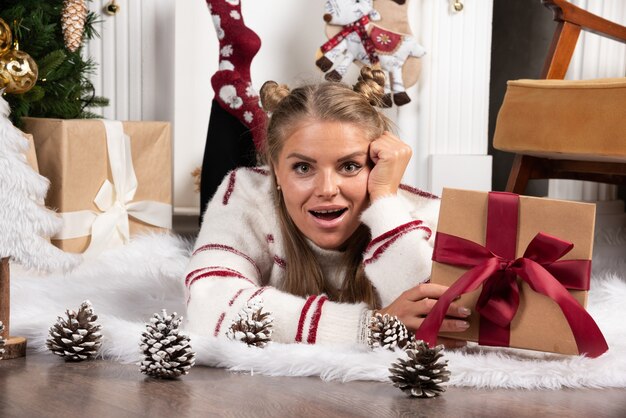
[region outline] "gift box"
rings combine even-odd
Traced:
[[[453,302],[472,310],[467,331],[459,333],[441,333],[443,336],[477,342],[483,345],[514,347],[566,354],[585,354],[595,357],[609,349],[600,331],[585,309],[590,276],[595,214],[595,205],[591,204],[523,196],[507,193],[444,189],[442,199],[434,250],[431,282],[451,286],[438,301],[416,334],[416,338],[435,344],[438,330],[449,305]]]
[[[45,205],[59,211],[64,220],[64,227],[51,241],[65,251],[96,255],[105,249],[123,244],[133,235],[137,233],[171,228],[172,177],[170,126],[167,122],[139,121],[123,122],[99,120],[70,120],[35,118],[23,118],[24,130],[33,135],[40,173],[51,181]]]
[[[33,137],[32,135],[24,133],[24,137],[25,137],[28,143],[28,149],[26,153],[26,160],[30,167],[32,167],[35,172],[39,173],[39,171],[36,154]]]

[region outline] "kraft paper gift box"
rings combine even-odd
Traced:
[[[435,345],[438,331],[450,302],[472,309],[469,330],[459,333],[441,333],[442,336],[476,342],[482,345],[513,347],[566,354],[587,354],[593,357],[600,355],[608,349],[602,334],[591,317],[585,310],[590,275],[596,205],[591,204],[523,196],[506,193],[443,189],[433,260],[431,282],[450,286],[449,290],[441,297],[416,334],[416,338]]]
[[[35,172],[39,173],[39,171],[36,154],[33,137],[29,134],[24,133],[24,137],[28,140],[28,149],[26,153],[26,160],[28,164],[32,167]]]
[[[97,254],[103,250],[127,242],[129,236],[142,232],[160,230],[171,228],[172,179],[170,126],[168,122],[144,121],[118,122],[93,119],[70,120],[39,118],[23,118],[24,130],[33,135],[40,173],[51,181],[45,205],[58,211],[64,219],[64,226],[61,232],[52,238],[52,243],[65,251],[71,252]]]

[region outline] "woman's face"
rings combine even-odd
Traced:
[[[368,178],[370,170],[368,163],[369,140],[365,131],[353,123],[308,121],[299,125],[286,140],[274,167],[277,185],[280,186],[287,211],[299,231],[320,247],[326,249],[339,249],[359,226],[361,212],[368,206]]]

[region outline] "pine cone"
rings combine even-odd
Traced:
[[[372,348],[381,347],[392,350],[397,346],[401,348],[405,347],[409,340],[409,333],[405,325],[395,316],[391,316],[387,314],[382,315],[379,313],[375,313],[370,320],[370,332],[368,338],[368,343]]]
[[[55,354],[64,357],[66,361],[81,361],[95,357],[101,345],[101,340],[102,336],[100,332],[101,326],[95,322],[98,317],[93,313],[93,309],[90,302],[86,300],[80,306],[78,313],[72,310],[66,310],[67,320],[59,316],[57,322],[49,330],[50,337],[46,340],[46,346]]]
[[[74,52],[81,46],[87,14],[87,8],[84,0],[65,0],[63,3],[63,7],[61,15],[61,25],[64,38],[64,42],[66,47],[70,52]]]
[[[152,377],[173,379],[186,374],[195,363],[195,354],[191,349],[189,336],[179,332],[179,327],[183,318],[174,313],[168,316],[164,308],[161,315],[155,313],[146,326],[146,330],[142,334],[140,347],[145,358],[139,364],[141,372]]]
[[[234,320],[226,333],[227,337],[232,340],[236,340],[244,342],[250,346],[256,346],[262,348],[268,344],[271,340],[273,318],[269,312],[262,312],[263,306],[263,301],[259,298],[254,298],[248,302],[244,308],[238,313],[238,317]]]
[[[0,320],[0,359],[2,359],[4,354],[5,350],[4,351],[5,340],[2,335],[1,335],[4,330],[4,326],[2,322]]]
[[[443,345],[439,345],[431,349],[422,341],[420,340],[415,343],[415,348],[406,349],[409,358],[407,360],[399,359],[389,370],[392,374],[389,376],[395,387],[399,388],[406,393],[412,396],[422,398],[431,398],[439,395],[445,391],[445,387],[441,385],[449,380],[450,373],[447,369],[448,360],[437,362],[442,356]]]

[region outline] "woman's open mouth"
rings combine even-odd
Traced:
[[[339,209],[327,210],[322,210],[316,211],[310,210],[309,213],[310,213],[315,217],[322,220],[333,220],[338,218],[344,213],[347,211],[347,208],[343,208]]]

